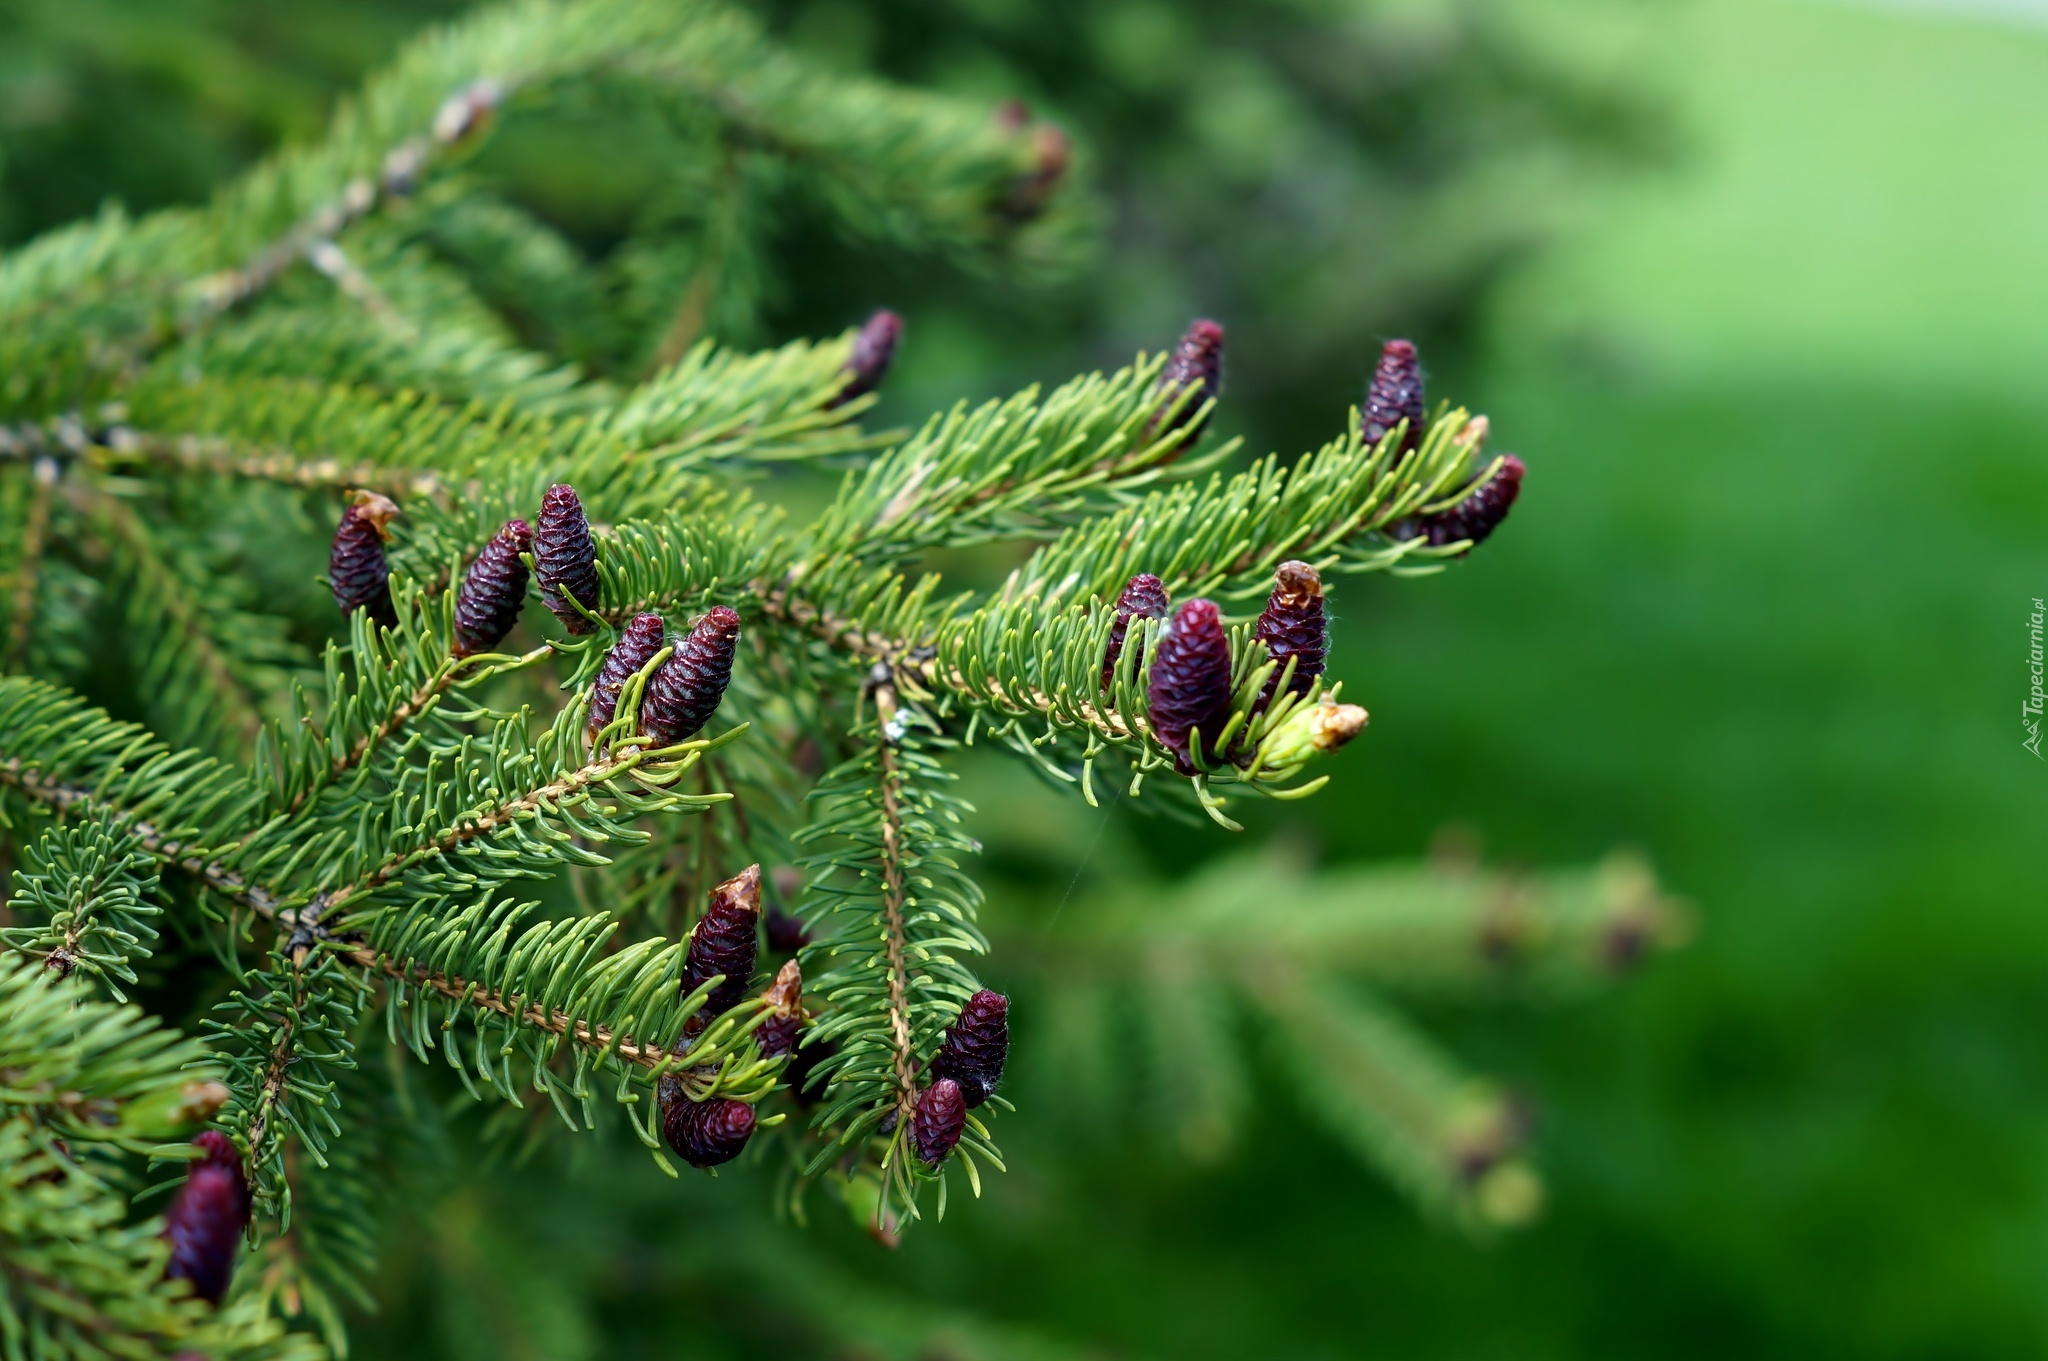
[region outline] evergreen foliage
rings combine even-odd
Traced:
[[[278,154],[196,209],[101,214],[0,257],[0,532],[11,548],[0,606],[0,809],[30,845],[10,899],[1,1048],[8,1347],[20,1356],[312,1354],[301,1319],[343,1351],[342,1303],[360,1299],[394,1119],[364,1057],[447,1069],[469,1096],[585,1131],[627,1130],[667,1172],[742,1156],[780,1160],[793,1215],[821,1187],[887,1240],[999,1169],[1000,1093],[973,1105],[927,1066],[982,979],[971,809],[948,792],[958,749],[993,742],[1072,791],[1227,828],[1249,799],[1306,797],[1327,780],[1308,769],[1365,722],[1327,675],[1299,684],[1240,616],[1223,633],[1211,732],[1154,726],[1165,620],[1116,614],[1129,578],[1148,571],[1171,601],[1260,599],[1285,561],[1333,574],[1434,572],[1473,545],[1403,529],[1455,508],[1510,465],[1485,447],[1486,421],[1451,407],[1367,441],[1356,409],[1318,450],[1226,472],[1235,444],[1194,442],[1218,398],[1143,353],[1122,369],[934,414],[910,434],[863,429],[877,367],[854,335],[745,354],[715,342],[758,298],[764,222],[799,192],[857,237],[1015,277],[1070,263],[1092,212],[1045,127],[827,70],[782,50],[719,0],[522,0],[422,38],[340,112],[325,139]],[[1332,981],[1340,958],[1449,988],[1483,974],[1464,932],[1506,888],[1367,884],[1291,956],[1272,913],[1239,904],[1185,944],[1199,965],[1143,1015],[1160,1071],[1222,1101],[1234,1062],[1209,1013],[1225,992],[1262,1011],[1326,1117],[1421,1199],[1476,1224],[1525,1219],[1539,1192],[1516,1160],[1507,1107],[1394,1017]],[[658,124],[674,178],[651,187],[642,231],[598,270],[474,170],[494,133],[590,120]],[[164,1248],[130,1200],[141,1160],[191,1157],[168,1141],[203,1119],[231,1139],[254,1192],[249,1250],[217,1314],[161,1280]],[[754,865],[807,926],[802,1000],[691,966],[708,895],[764,891]],[[479,553],[515,518],[535,522],[530,608],[495,651],[470,648],[456,629],[457,592]],[[1586,942],[1606,926],[1585,885],[1536,894],[1500,938],[1535,980],[1596,975]],[[87,992],[136,986],[165,921],[180,983],[148,990],[190,1038]],[[951,591],[930,556],[992,543],[1019,546],[1023,562],[995,589]],[[837,495],[803,524],[755,492],[790,465],[838,473]],[[666,622],[662,645],[591,703],[613,647],[644,616]],[[1152,968],[1153,927],[1115,936],[1107,913],[1094,959]],[[319,551],[346,524],[348,589],[319,589]],[[547,595],[558,552],[598,584]],[[571,533],[551,538],[542,502],[581,504]],[[693,651],[704,619],[738,658]],[[763,1031],[803,1020],[795,1056]]]

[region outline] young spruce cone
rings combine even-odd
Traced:
[[[528,523],[521,518],[507,521],[493,538],[487,542],[472,563],[457,594],[455,605],[455,656],[465,656],[490,651],[500,643],[516,624],[525,596],[529,573],[521,555],[533,550],[533,533]]]
[[[247,1191],[239,1171],[208,1158],[194,1163],[166,1213],[164,1234],[171,1246],[165,1277],[190,1281],[194,1295],[218,1305],[227,1292],[245,1220]]]
[[[1207,755],[1214,756],[1214,742],[1231,716],[1231,657],[1218,606],[1204,598],[1183,603],[1161,635],[1152,664],[1148,692],[1151,723],[1155,735],[1173,755],[1177,769],[1188,776],[1197,772],[1188,745],[1198,729]]]
[[[1518,495],[1526,470],[1522,460],[1511,454],[1504,456],[1499,471],[1450,509],[1421,521],[1431,546],[1442,546],[1466,539],[1475,547],[1486,540],[1507,517]]]
[[[1392,462],[1396,464],[1419,445],[1425,432],[1426,411],[1424,383],[1415,346],[1406,339],[1387,341],[1366,393],[1360,431],[1367,446],[1374,446],[1404,419],[1408,423]]]
[[[682,1095],[679,1083],[663,1078],[663,1134],[670,1148],[694,1167],[707,1168],[730,1162],[744,1150],[756,1126],[753,1106],[722,1096],[698,1103]]]
[[[1057,126],[1047,122],[1030,131],[1030,168],[1015,177],[998,205],[998,211],[1014,224],[1021,225],[1042,215],[1070,166],[1073,152],[1071,139]]]
[[[946,1078],[958,1083],[966,1108],[982,1105],[999,1085],[1006,1061],[1008,1044],[1007,997],[983,988],[967,1000],[928,1067],[933,1079]]]
[[[1303,561],[1283,562],[1275,571],[1276,584],[1255,626],[1255,638],[1264,644],[1276,670],[1268,680],[1261,703],[1262,707],[1274,698],[1281,673],[1291,656],[1296,664],[1289,687],[1291,693],[1306,694],[1316,678],[1324,672],[1328,638],[1322,584],[1315,568]]]
[[[742,1000],[748,991],[757,959],[757,931],[760,913],[760,868],[756,864],[714,888],[706,913],[690,935],[679,989],[685,997],[714,976],[723,975],[724,979],[708,996],[705,1004],[691,1020],[691,1034]]]
[[[916,1156],[934,1169],[943,1163],[958,1143],[964,1130],[967,1109],[960,1086],[952,1079],[940,1078],[920,1093],[914,1110],[910,1133]]]
[[[763,995],[772,1008],[771,1014],[755,1032],[756,1041],[764,1059],[795,1054],[804,1019],[801,996],[802,980],[798,961],[790,960],[783,965],[774,981]]]
[[[645,613],[636,616],[618,638],[601,667],[593,687],[589,706],[588,731],[592,739],[616,718],[618,704],[624,684],[653,658],[663,645],[666,624],[659,614]]]
[[[1160,578],[1150,573],[1140,573],[1129,580],[1117,600],[1102,672],[1102,687],[1106,692],[1111,684],[1122,655],[1130,622],[1135,618],[1162,619],[1167,616],[1170,606]],[[1137,663],[1142,668],[1142,656]]]
[[[203,1163],[224,1168],[230,1172],[237,1191],[237,1232],[249,1226],[252,1210],[252,1198],[241,1154],[227,1134],[216,1129],[207,1129],[194,1136],[193,1143],[203,1149],[207,1155]]]
[[[545,492],[534,529],[533,548],[542,600],[572,634],[588,634],[596,628],[570,601],[579,602],[585,609],[594,610],[599,602],[600,584],[594,545],[583,506],[573,487],[557,483]]]
[[[727,606],[715,606],[696,622],[689,634],[678,642],[669,659],[651,676],[643,692],[639,717],[642,730],[659,745],[664,746],[687,740],[701,730],[715,712],[730,681],[735,651],[740,632],[740,616]]]
[[[1158,384],[1163,409],[1155,413],[1146,427],[1146,439],[1180,430],[1186,432],[1175,452],[1176,456],[1194,445],[1210,416],[1201,410],[1204,404],[1221,396],[1224,332],[1221,325],[1211,320],[1199,318],[1190,325],[1163,369]],[[1168,411],[1188,388],[1193,390],[1165,430],[1158,429],[1161,421],[1168,419]]]
[[[345,616],[362,608],[376,624],[386,628],[396,628],[397,617],[389,586],[389,568],[385,550],[389,521],[400,513],[396,503],[377,493],[361,489],[351,493],[351,504],[343,511],[330,550],[329,580],[334,599]]]
[[[855,337],[849,357],[842,370],[850,375],[848,383],[828,405],[834,407],[844,404],[877,389],[888,371],[901,333],[902,320],[898,314],[885,309],[876,311],[863,325]]]

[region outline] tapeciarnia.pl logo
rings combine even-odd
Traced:
[[[2029,664],[2031,675],[2030,695],[2023,705],[2022,722],[2027,734],[2022,745],[2039,759],[2044,759],[2041,750],[2041,724],[2044,706],[2044,661],[2043,638],[2044,615],[2048,615],[2048,608],[2041,597],[2032,601],[2033,611],[2030,617],[2030,641]]]

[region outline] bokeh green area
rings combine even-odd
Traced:
[[[1222,420],[1265,441],[1336,429],[1370,358],[1361,337],[1414,329],[1444,344],[1435,391],[1483,409],[1532,474],[1510,525],[1467,565],[1426,581],[1345,580],[1335,588],[1336,671],[1375,717],[1315,800],[1258,810],[1247,835],[1334,863],[1418,857],[1447,824],[1473,829],[1494,858],[1534,865],[1587,863],[1618,844],[1641,848],[1697,911],[1697,938],[1610,995],[1562,1007],[1429,1011],[1429,1026],[1472,1063],[1540,1095],[1549,1213],[1535,1228],[1483,1245],[1429,1224],[1315,1125],[1278,1073],[1260,1079],[1250,1122],[1217,1157],[1189,1162],[1124,1127],[1088,1130],[1062,1113],[1062,1073],[1033,1059],[1029,980],[1019,987],[1018,1061],[1002,1138],[1013,1171],[887,1253],[821,1204],[809,1229],[768,1217],[766,1174],[664,1180],[636,1148],[557,1140],[524,1163],[445,1136],[430,1122],[392,1195],[392,1237],[355,1339],[359,1356],[1117,1356],[1121,1357],[2016,1356],[2048,1347],[2048,768],[2021,748],[2027,613],[2048,586],[2048,280],[2037,239],[2048,212],[2048,30],[2019,19],[1757,0],[1609,6],[1530,0],[1502,13],[1571,73],[1635,92],[1661,151],[1625,175],[1478,173],[1430,211],[1542,223],[1544,250],[1509,232],[1426,296],[1361,284],[1354,330],[1314,307],[1313,346],[1287,338],[1288,299],[1241,298],[1258,323],[1231,333],[1245,401]],[[1197,230],[1158,230],[1160,251],[1185,251],[1104,303],[961,281],[953,305],[914,315],[894,412],[1112,356],[1183,310],[1241,301]],[[1224,836],[1103,815],[995,763],[971,767],[999,937],[1028,952],[1115,883],[1165,900]],[[896,61],[869,9],[840,5],[793,16],[802,41]],[[1126,5],[1107,49],[1206,41],[1170,6]],[[866,303],[800,270],[769,325]],[[1072,122],[1144,115],[1042,80],[1038,94]],[[986,72],[985,50],[966,38],[903,75]],[[273,66],[318,84],[317,41],[277,38]],[[983,0],[990,46],[1032,12]],[[1200,156],[1154,167],[1167,189],[1207,172]]]

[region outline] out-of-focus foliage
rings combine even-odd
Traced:
[[[14,244],[49,228],[89,216],[110,198],[136,211],[204,198],[233,171],[285,139],[312,139],[324,129],[334,100],[422,23],[460,11],[460,0],[293,0],[289,5],[237,0],[0,0],[0,244]]]
[[[1573,184],[1658,155],[1669,139],[1659,106],[1548,54],[1526,23],[1490,0],[775,0],[796,42],[921,83],[1026,100],[1034,112],[1081,131],[1095,155],[1098,180],[1114,204],[1112,241],[1101,269],[1068,291],[1024,297],[939,297],[906,269],[882,276],[918,319],[967,350],[947,368],[1059,370],[1074,346],[1102,354],[1175,328],[1188,313],[1216,315],[1231,327],[1228,423],[1251,434],[1254,451],[1288,444],[1322,411],[1356,398],[1362,361],[1386,335],[1415,335],[1439,361],[1470,336],[1477,309],[1500,270],[1548,237]],[[814,250],[794,257],[793,306],[852,315],[876,285],[870,272],[849,273],[840,254]],[[999,341],[973,321],[995,308],[1010,321]]]
[[[1569,186],[1618,163],[1639,161],[1665,140],[1653,104],[1577,73],[1491,0],[1170,1],[1159,0],[778,0],[763,7],[790,42],[844,66],[986,99],[994,118],[1009,99],[1073,133],[1113,211],[1108,243],[1090,267],[1058,287],[1025,291],[845,240],[820,212],[755,223],[703,223],[707,251],[759,229],[774,234],[765,261],[746,256],[701,323],[728,342],[835,331],[881,304],[907,314],[913,339],[894,411],[1099,364],[1176,333],[1192,313],[1216,314],[1232,329],[1227,426],[1253,434],[1255,449],[1310,446],[1356,391],[1377,338],[1414,334],[1440,363],[1457,355],[1491,279],[1550,232]],[[329,104],[413,28],[461,9],[453,0],[317,0],[285,7],[252,0],[5,0],[0,15],[0,241],[18,240],[117,198],[134,210],[203,198],[225,173],[279,140],[313,137]],[[609,105],[588,110],[606,129],[606,156],[576,154],[576,129],[501,138],[476,170],[500,185],[511,207],[539,214],[615,291],[660,290],[668,258],[610,256],[648,212],[690,217],[687,183],[649,208],[646,185],[678,176],[669,132]],[[602,371],[637,368],[653,357],[631,339],[546,323],[560,299],[532,297],[525,340]],[[509,226],[473,208],[434,226],[432,246],[457,261]]]

